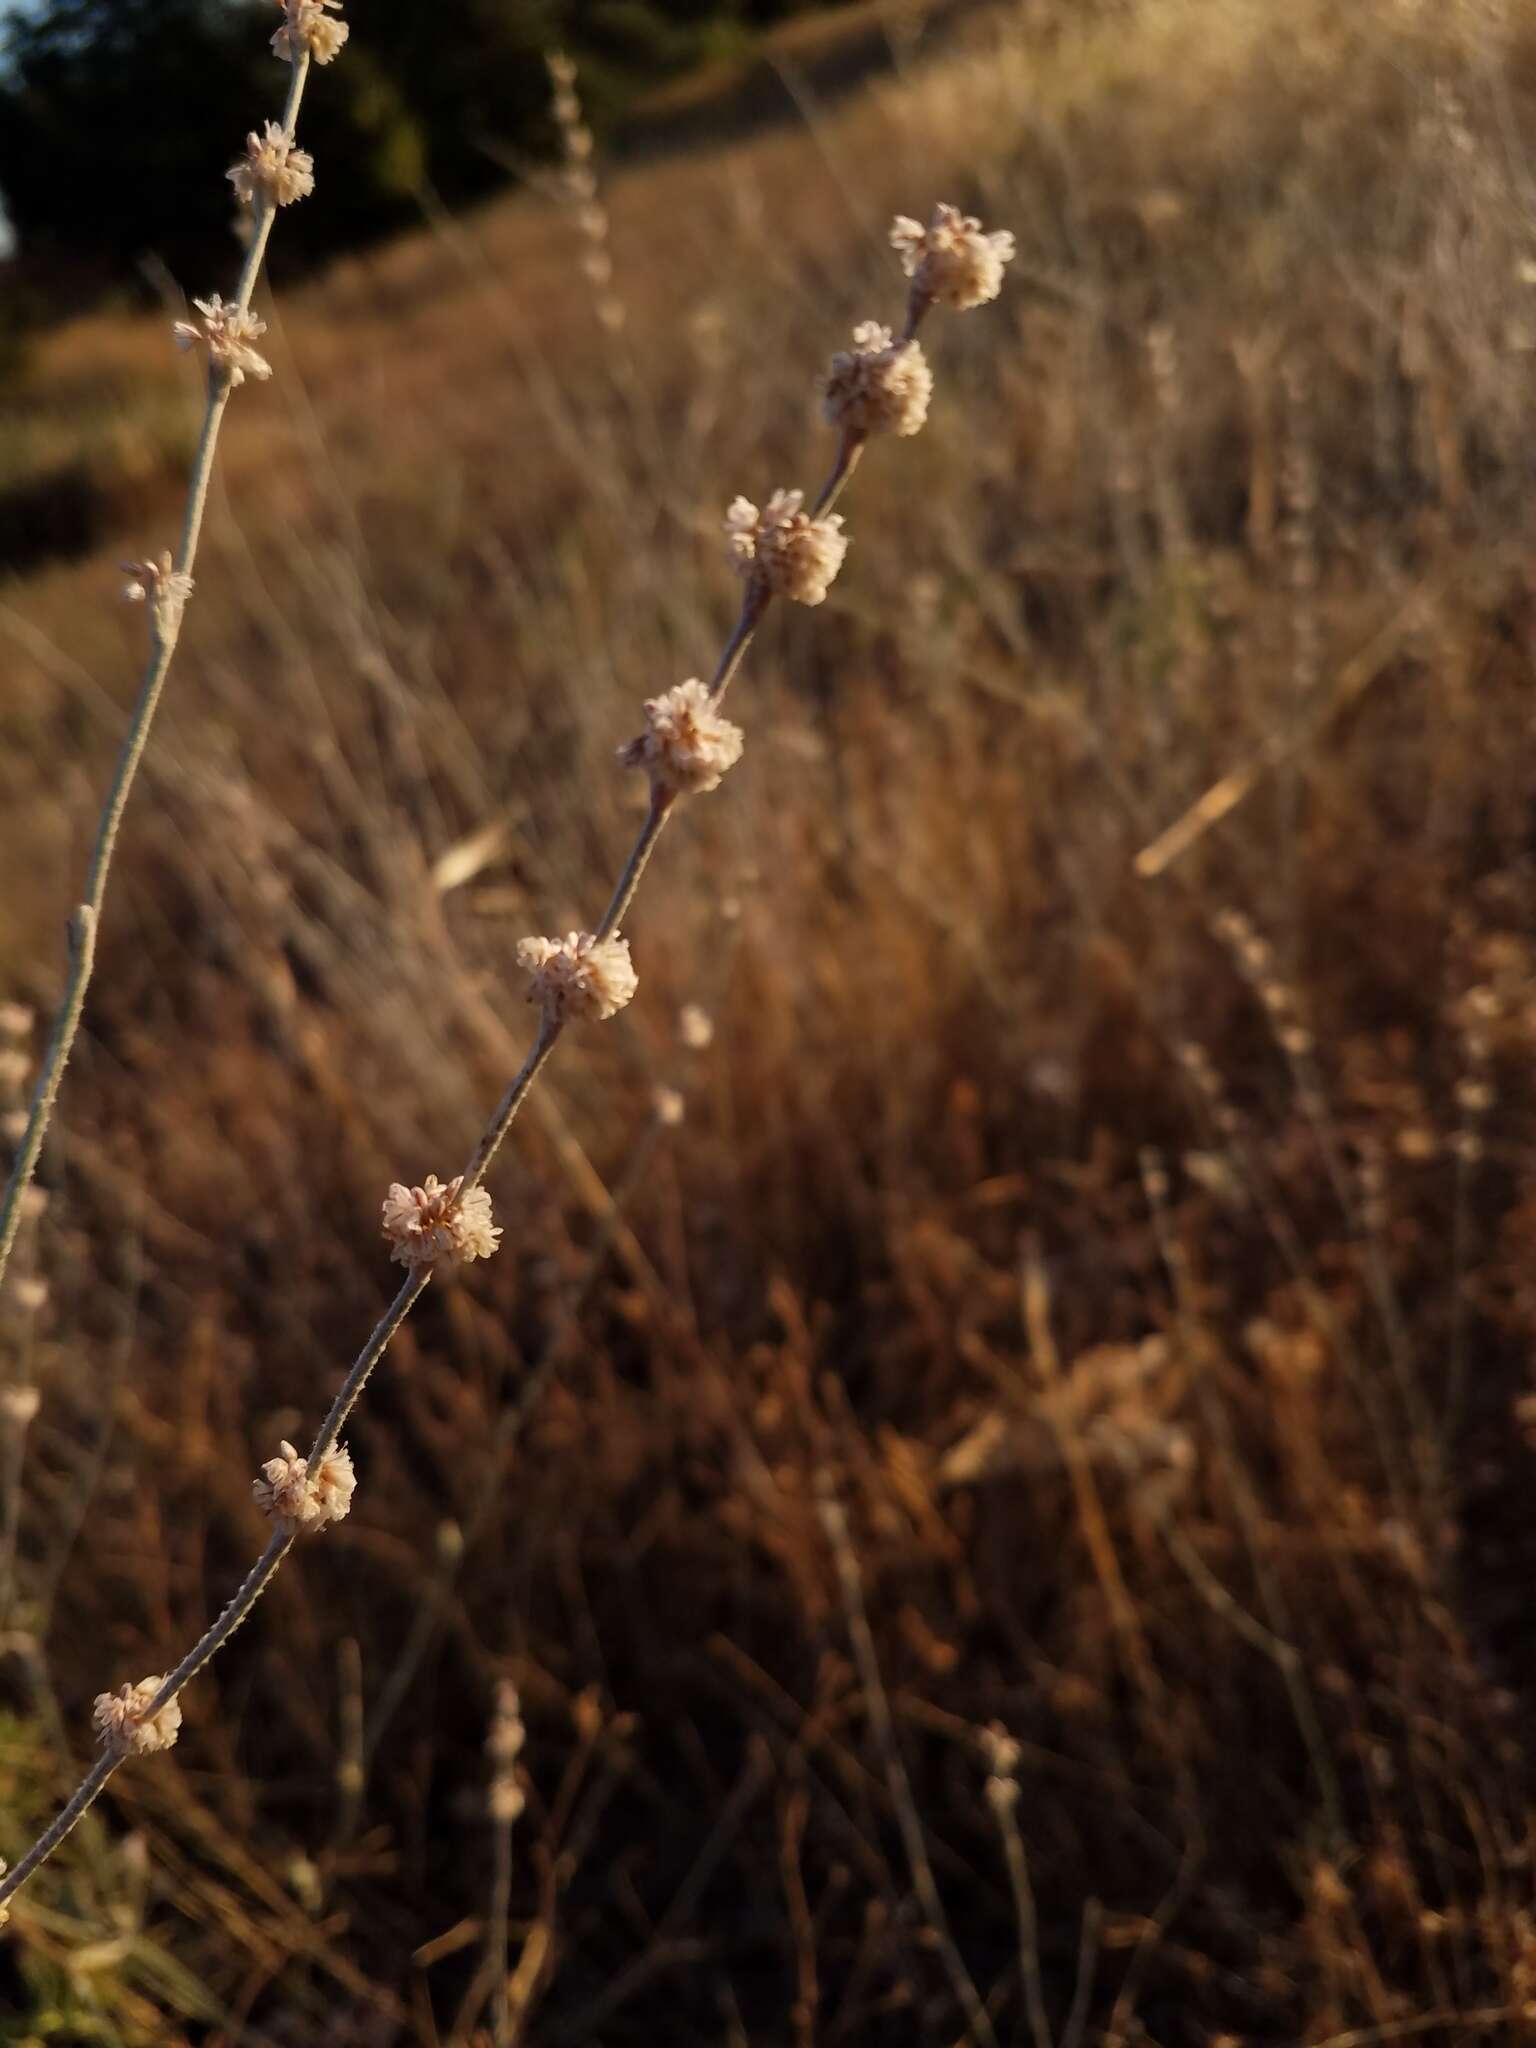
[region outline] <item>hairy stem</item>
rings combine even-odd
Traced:
[[[916,1884],[959,2001],[981,2048],[996,2048],[995,2034],[949,1932],[911,1799],[874,1653],[858,1573],[840,1504],[829,1490],[821,1501],[822,1515],[835,1550],[849,1626]],[[8,1219],[30,1175],[89,980],[90,947],[115,832],[174,644],[174,630],[160,637],[103,823],[92,871],[92,898],[76,915],[78,958],[37,1100],[19,1165],[6,1201]],[[413,1267],[350,1368],[307,1454],[312,1473],[335,1443],[375,1367],[429,1282],[430,1266]],[[281,1525],[224,1610],[163,1683],[146,1713],[151,1715],[172,1700],[240,1626],[293,1547],[294,1535]],[[479,1185],[562,1032],[562,1021],[546,1014],[531,1049],[494,1110],[461,1179],[465,1193]],[[56,1848],[100,1794],[122,1759],[108,1751],[99,1758],[60,1814],[13,1870],[0,1877],[0,1907]],[[610,937],[632,901],[675,799],[656,794],[602,919],[598,937]],[[188,568],[199,530],[218,425],[229,392],[214,380],[189,501],[181,567]],[[714,671],[709,694],[717,702],[738,671],[769,601],[769,592],[749,582],[739,616]],[[820,517],[844,489],[862,453],[863,441],[844,435],[832,470],[815,504]],[[271,206],[263,205],[241,278],[238,303],[247,305],[271,225]],[[308,59],[296,61],[285,117],[285,132],[292,138]],[[926,308],[909,309],[909,336]]]

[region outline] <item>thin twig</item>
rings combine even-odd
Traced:
[[[954,1940],[933,1871],[883,1683],[863,1595],[860,1572],[845,1514],[830,1473],[824,1470],[817,1476],[818,1511],[832,1550],[849,1633],[869,1717],[883,1761],[888,1788],[911,1871],[914,1890],[974,2039],[987,2048],[998,2048],[994,2027]]]
[[[894,1735],[859,1589],[857,1567],[834,1496],[823,1510],[843,1532],[839,1568],[850,1605],[850,1627],[887,1759],[889,1779],[922,1901],[938,1936],[958,1994],[982,2048],[997,2048],[994,2030],[948,1931]],[[247,1616],[295,1542],[293,1526],[280,1521],[270,1543],[221,1614],[162,1684],[140,1717],[149,1721],[171,1702]],[[307,1471],[317,1474],[395,1333],[427,1286],[432,1266],[422,1263],[413,1266],[349,1371],[306,1457]],[[563,1021],[546,1009],[535,1043],[496,1107],[460,1180],[464,1194],[476,1190],[560,1035]],[[1,1907],[87,1811],[123,1759],[110,1749],[100,1756],[62,1813],[13,1870],[0,1877]],[[749,581],[740,614],[716,668],[710,694],[717,701],[737,671],[771,596],[764,581]],[[603,920],[606,937],[631,900],[672,805],[654,800]],[[856,464],[863,442],[844,434],[834,466],[817,502],[822,510],[842,492]],[[262,214],[241,281],[242,305],[248,299],[271,220]],[[208,478],[198,473],[189,506],[187,531],[194,546]],[[285,121],[291,135],[307,60],[297,63]],[[928,303],[915,292],[909,301],[906,337],[912,336]],[[211,460],[211,438],[207,430],[199,461]],[[92,875],[104,885],[105,862]],[[132,760],[142,751],[142,731]]]
[[[118,834],[180,633],[180,608],[149,603],[151,652],[98,827],[84,897],[71,916],[69,974],[30,1107],[27,1125],[0,1208],[0,1284],[4,1277],[20,1223],[22,1198],[34,1175],[62,1079],[75,1042],[94,965],[96,938]],[[234,384],[228,368],[210,360],[207,403],[190,479],[176,570],[189,578],[195,563],[222,420]],[[276,197],[266,192],[255,209],[254,229],[236,287],[236,308],[248,312],[277,209]],[[282,125],[285,138],[293,140],[309,64],[308,50],[295,47]]]

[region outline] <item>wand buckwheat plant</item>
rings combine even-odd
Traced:
[[[382,1205],[382,1232],[406,1277],[347,1374],[306,1455],[286,1441],[254,1482],[255,1497],[274,1525],[269,1543],[217,1619],[171,1673],[102,1696],[96,1704],[102,1754],[55,1821],[0,1883],[0,1907],[66,1836],[127,1756],[169,1746],[180,1724],[179,1693],[248,1616],[300,1533],[322,1530],[348,1513],[356,1477],[339,1435],[390,1341],[434,1275],[494,1254],[500,1237],[482,1181],[537,1077],[567,1027],[606,1022],[634,998],[639,980],[621,927],[667,819],[680,799],[714,790],[742,755],[745,737],[719,708],[761,621],[776,597],[814,606],[824,601],[850,545],[834,506],[873,434],[911,435],[923,425],[934,381],[915,336],[922,320],[937,303],[970,308],[996,296],[1013,241],[942,205],[928,230],[899,218],[891,234],[912,282],[901,334],[867,322],[854,331],[854,348],[835,357],[824,386],[825,413],[840,435],[833,467],[808,510],[801,490],[776,489],[762,508],[739,496],[725,516],[726,555],[743,582],[739,616],[707,684],[692,677],[644,703],[645,730],[618,750],[622,764],[648,774],[648,814],[596,929],[522,940],[517,953],[540,1017],[533,1044],[496,1107],[464,1171],[446,1183],[429,1174],[420,1185],[392,1184]],[[284,176],[309,177],[292,150],[293,120],[306,62],[334,56],[346,31],[320,6],[289,0],[278,40],[295,64],[295,85],[280,135],[253,136],[236,180],[269,226]],[[235,304],[200,307],[211,360],[212,419],[242,371],[260,375],[247,354],[255,330],[247,318],[252,263]],[[156,616],[157,647],[168,637],[160,619],[185,600],[170,579],[187,573],[189,550],[178,571],[166,563],[133,571]],[[707,1044],[709,1020],[696,1011],[683,1027],[687,1044]]]
[[[146,604],[151,651],[98,827],[84,897],[69,920],[70,964],[66,985],[0,1211],[0,1284],[21,1222],[22,1199],[35,1172],[65,1066],[77,1033],[93,968],[97,930],[121,820],[143,755],[194,585],[193,572],[222,421],[230,396],[250,377],[265,381],[272,369],[254,346],[266,329],[250,307],[277,211],[314,190],[313,159],[296,145],[296,128],[310,63],[330,63],[347,39],[347,25],[333,18],[342,0],[280,0],[285,18],[272,39],[273,52],[289,66],[289,83],[281,120],[249,134],[245,157],[227,173],[241,202],[251,213],[251,230],[232,302],[217,295],[193,302],[200,320],[176,322],[173,333],[182,349],[207,348],[208,386],[204,418],[190,478],[179,549],[127,567],[126,598]]]

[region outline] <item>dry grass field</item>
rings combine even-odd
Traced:
[[[266,308],[277,378],[237,398],[181,651],[126,829],[89,1009],[23,1253],[48,1302],[0,1314],[0,1374],[42,1398],[0,1441],[0,1852],[14,1858],[78,1773],[97,1690],[170,1667],[262,1542],[249,1479],[278,1438],[308,1433],[392,1286],[376,1219],[385,1184],[457,1166],[529,1039],[516,941],[594,919],[644,804],[612,761],[642,698],[707,668],[735,612],[718,530],[725,503],[825,472],[814,379],[856,321],[898,308],[888,218],[951,198],[1019,238],[1002,301],[927,336],[939,383],[925,432],[872,450],[844,504],[854,545],[826,606],[769,621],[734,700],[746,757],[667,837],[629,921],[642,987],[621,1020],[568,1042],[493,1173],[503,1255],[422,1300],[348,1431],[360,1481],[351,1518],[296,1558],[188,1700],[176,1751],[135,1765],[19,1900],[0,1960],[0,2043],[460,2045],[491,2040],[482,1960],[494,1878],[485,1745],[499,1680],[515,1680],[527,1723],[511,1891],[513,2037],[541,2048],[1041,2047],[1460,2048],[1536,2038],[1536,1516],[1536,572],[1536,9],[1523,0],[1131,0],[981,10],[802,119],[650,153],[608,184],[620,328],[599,321],[569,212],[538,192],[424,231]],[[32,370],[31,433],[111,438],[117,531],[0,587],[0,995],[46,1008],[142,645],[112,565],[169,540],[198,383],[157,320],[98,317],[49,339]]]

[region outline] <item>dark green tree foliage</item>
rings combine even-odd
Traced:
[[[279,108],[284,74],[266,44],[278,18],[275,8],[228,4],[228,0],[50,0],[10,24],[0,80],[0,187],[31,284],[81,290],[131,280],[152,257],[194,289],[210,288],[208,267],[229,250],[234,198],[224,177],[248,129]],[[296,208],[282,238],[289,262],[388,227],[405,217],[422,168],[420,139],[401,95],[373,54],[360,47],[313,98],[305,120],[306,141],[326,158],[327,203],[323,225]]]
[[[280,17],[272,0],[31,0],[5,32],[0,70],[0,192],[17,235],[29,291],[63,297],[133,281],[153,259],[191,289],[216,288],[230,254],[231,196],[222,176],[260,113],[276,112],[284,80],[266,45]],[[355,0],[352,39],[339,61],[320,75],[305,107],[303,140],[316,156],[324,204],[292,208],[274,253],[280,271],[359,244],[414,217],[424,196],[457,205],[490,189],[514,165],[553,147],[543,52],[564,46],[581,60],[583,100],[599,129],[613,120],[631,95],[771,19],[818,0]]]

